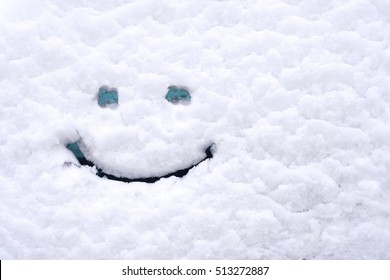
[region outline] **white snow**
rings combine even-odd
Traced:
[[[366,259],[390,259],[390,5],[388,0],[315,0],[254,1],[88,0],[1,0],[0,9],[0,259]],[[120,176],[137,177],[161,175],[189,166],[204,157],[203,149],[212,143],[216,144],[214,158],[202,163],[182,178],[171,177],[152,184],[116,182],[97,177],[92,168],[69,166],[65,162],[78,162],[64,144],[77,140],[80,135],[88,148],[87,156],[106,171]],[[104,85],[117,88],[119,93],[119,108],[99,108],[96,99],[97,90]],[[170,104],[164,98],[169,85],[183,85],[190,89],[192,100],[190,105]]]

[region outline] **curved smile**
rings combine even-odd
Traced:
[[[79,141],[67,144],[66,147],[68,149],[72,152],[77,159],[80,164],[85,166],[96,167],[96,175],[102,178],[106,178],[112,180],[124,182],[128,183],[133,182],[138,182],[153,183],[163,178],[167,178],[173,176],[178,177],[182,177],[186,175],[190,170],[206,160],[213,158],[213,148],[214,144],[209,145],[204,151],[205,155],[203,159],[188,167],[181,169],[165,174],[161,176],[157,176],[137,178],[133,178],[121,177],[106,173],[94,163],[86,158],[81,150],[79,146],[80,140]]]

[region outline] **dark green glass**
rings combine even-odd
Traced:
[[[169,86],[168,89],[168,91],[165,97],[165,99],[172,103],[177,103],[180,101],[190,102],[191,101],[191,97],[187,89],[183,88],[184,87],[173,86]]]
[[[106,107],[107,105],[114,104],[118,104],[118,91],[114,88],[110,88],[106,86],[103,86],[99,88],[98,97],[98,105],[101,107]]]

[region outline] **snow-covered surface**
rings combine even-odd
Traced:
[[[65,0],[0,0],[0,259],[30,258],[81,259],[121,258],[202,259],[216,258],[273,259],[390,259],[390,4],[389,0],[182,1],[160,0]],[[171,177],[152,184],[115,182],[97,177],[90,168],[64,165],[67,161],[77,162],[64,145],[80,137],[89,149],[88,156],[105,169],[119,175],[138,176],[156,175],[190,165],[203,157],[203,149],[211,143],[216,143],[214,158],[199,165],[182,178]],[[99,108],[95,95],[102,84],[119,90],[119,108]],[[183,85],[191,90],[191,104],[172,104],[163,99],[169,85]]]

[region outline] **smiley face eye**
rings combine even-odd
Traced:
[[[187,88],[183,87],[175,86],[173,85],[168,87],[168,91],[165,97],[166,100],[174,104],[176,104],[180,102],[189,103],[191,100],[191,96]]]
[[[118,93],[117,89],[108,87],[107,86],[103,86],[99,88],[98,95],[98,105],[103,108],[105,107],[112,106],[116,107],[118,104]]]

